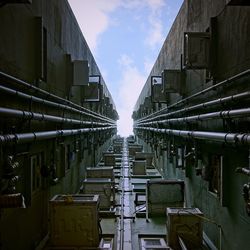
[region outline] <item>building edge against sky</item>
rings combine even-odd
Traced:
[[[94,166],[101,160],[103,151],[107,151],[111,141],[116,133],[116,122],[118,115],[111,95],[102,77],[101,73],[77,23],[75,16],[66,0],[28,0],[15,2],[9,1],[1,1],[0,10],[0,21],[1,25],[0,34],[0,77],[1,81],[0,96],[1,103],[0,136],[0,164],[1,194],[20,194],[16,198],[21,198],[12,208],[8,208],[8,197],[2,202],[0,223],[1,241],[1,249],[15,249],[32,250],[48,235],[49,201],[55,194],[73,194],[78,192],[87,166]],[[97,79],[89,84],[92,78]],[[95,96],[92,96],[92,89]]]
[[[127,135],[133,133],[131,116],[136,100],[157,57],[162,45],[182,2],[182,1],[151,0],[143,1],[130,1],[122,0],[110,1],[107,5],[102,1],[88,1],[74,0],[69,2],[76,17],[80,27],[89,45],[102,72],[104,72],[104,78],[114,98],[120,118],[118,122],[118,133],[122,135]],[[90,15],[90,11],[93,11],[94,15]]]
[[[250,1],[238,0],[211,0],[207,1],[193,0],[185,0],[169,33],[151,72],[136,103],[133,115],[135,136],[148,152],[153,152],[155,165],[166,179],[181,179],[185,181],[186,198],[186,207],[198,207],[211,222],[204,222],[204,232],[218,249],[249,249],[250,244],[249,231],[250,205],[249,192],[249,143],[239,137],[249,138],[249,114],[245,116],[243,110],[249,110],[250,54],[249,40],[250,36]],[[239,116],[229,115],[234,112],[239,112]]]

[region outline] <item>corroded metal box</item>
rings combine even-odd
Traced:
[[[97,247],[99,243],[98,217],[99,199],[99,195],[91,195],[76,194],[72,195],[57,195],[53,197],[50,201],[50,242],[52,246],[70,246],[93,247]]]
[[[135,160],[146,160],[146,165],[147,167],[151,167],[152,165],[153,158],[154,154],[153,153],[143,152],[136,152],[135,155]]]
[[[114,166],[116,165],[115,160],[115,155],[114,153],[106,152],[104,153],[103,154],[103,158],[105,167],[106,166]]]
[[[143,146],[138,144],[133,144],[129,145],[129,157],[134,157],[137,151],[138,152],[142,152],[143,148]]]
[[[108,209],[114,204],[115,198],[115,192],[114,185],[115,187],[115,182],[110,179],[100,178],[91,178],[83,180],[82,191],[85,194],[98,194],[100,198],[100,209]]]
[[[146,160],[134,160],[133,163],[133,169],[132,167],[133,172],[132,170],[133,175],[146,175]]]
[[[113,145],[113,149],[114,153],[116,153],[121,154],[123,146],[123,144],[121,143],[116,143]]]
[[[113,167],[96,167],[94,168],[87,168],[86,171],[86,178],[107,178],[113,180],[114,180],[114,174]]]
[[[167,216],[167,235],[168,243],[170,247],[177,250],[181,249],[179,242],[182,241],[188,249],[201,249],[202,245],[202,232],[203,234],[202,219],[203,213],[197,208],[172,208],[168,207],[166,210]]]
[[[178,180],[149,180],[147,183],[146,190],[147,212],[149,216],[157,216],[161,215],[164,216],[166,211],[166,207],[183,207],[184,205],[184,181]]]

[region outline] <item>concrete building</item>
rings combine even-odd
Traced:
[[[250,50],[249,46],[250,28],[250,9],[248,1],[200,1],[193,0],[184,2],[166,39],[144,87],[137,101],[133,115],[134,121],[134,131],[140,142],[150,152],[154,152],[156,164],[158,169],[166,179],[178,178],[185,181],[185,202],[187,207],[198,207],[211,222],[204,223],[204,232],[218,249],[248,249],[250,243],[248,238],[250,202],[249,197],[249,110]]]
[[[114,102],[69,5],[66,0],[2,0],[0,4],[0,118],[0,249],[41,250],[121,249],[125,250],[150,249],[249,249],[250,211],[250,149],[249,119],[250,43],[250,8],[247,0],[185,0],[165,41],[158,57],[139,97],[132,116],[134,120],[134,135],[124,139],[117,135],[116,122],[119,118]]]
[[[26,207],[25,209],[1,209],[1,249],[34,249],[48,232],[48,201],[56,194],[76,193],[79,189],[86,167],[94,165],[101,159],[102,154],[109,146],[111,138],[116,134],[116,121],[118,117],[112,97],[107,88],[93,56],[82,34],[68,2],[64,0],[48,1],[38,0],[34,1],[1,1],[0,16],[0,40],[1,114],[1,194],[20,193]],[[2,196],[1,207],[16,206],[21,204],[11,204],[7,197]]]

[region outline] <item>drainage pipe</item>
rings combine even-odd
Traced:
[[[46,100],[41,98],[26,94],[20,91],[14,90],[10,88],[0,85],[0,91],[4,92],[8,94],[16,96],[30,101],[42,104],[44,104],[48,106],[53,107],[64,110],[67,110],[71,112],[80,113],[78,114],[89,116],[95,119],[100,120],[116,123],[112,120],[106,117],[107,118],[104,118],[88,113],[84,111],[80,111],[79,109],[74,108],[67,105],[62,104]]]
[[[248,133],[243,133],[245,134],[239,133],[226,133],[218,132],[198,131],[192,131],[180,130],[164,129],[160,129],[149,127],[134,127],[134,129],[143,130],[154,131],[152,132],[160,133],[177,136],[189,139],[209,140],[212,141],[222,142],[230,144],[235,144],[250,145],[250,134]]]
[[[55,122],[66,123],[80,125],[90,125],[105,126],[112,125],[114,124],[108,123],[104,123],[88,121],[84,121],[75,119],[66,118],[38,113],[20,110],[6,108],[0,107],[0,116],[4,116],[11,117],[27,119],[32,120],[46,121]]]
[[[249,74],[250,73],[250,69],[247,70],[242,72],[227,79],[205,89],[196,93],[181,100],[171,105],[153,113],[145,117],[139,119],[138,121],[141,121],[152,117],[163,112],[163,111],[167,111],[169,109],[184,103],[196,97],[206,93],[212,90],[216,90],[219,87],[221,87],[227,84],[229,84],[242,77]]]
[[[218,118],[225,119],[238,117],[242,117],[242,116],[246,117],[250,115],[250,108],[245,108],[243,109],[231,110],[214,112],[208,113],[192,116],[187,117],[175,118],[158,121],[154,121],[145,123],[140,123],[136,125],[145,125],[143,126],[150,125],[160,124],[173,123],[179,123],[195,121],[201,121],[210,119],[214,119]]]
[[[90,133],[100,131],[104,131],[117,128],[114,126],[111,126],[107,127],[87,128],[76,129],[66,130],[58,130],[50,131],[36,132],[28,133],[12,134],[0,135],[0,144],[6,144],[15,143],[19,144],[32,142],[50,139],[75,135],[79,135],[85,133]]]
[[[143,122],[146,122],[154,120],[168,117],[182,113],[189,112],[197,109],[210,107],[211,106],[219,104],[225,104],[229,102],[238,101],[245,98],[250,97],[250,91],[249,91],[226,97],[217,99],[199,104],[186,108],[185,108],[175,111],[166,114],[162,114],[148,119],[143,119],[142,123]],[[140,124],[140,122],[135,122],[135,124]]]
[[[36,91],[38,93],[43,95],[47,98],[51,98],[58,101],[58,102],[66,104],[84,111],[90,114],[95,115],[102,118],[106,119],[110,119],[112,122],[112,119],[108,118],[93,111],[87,109],[70,101],[53,94],[50,93],[42,89],[28,83],[12,76],[0,71],[0,77],[3,77],[15,82],[16,83],[28,89]]]

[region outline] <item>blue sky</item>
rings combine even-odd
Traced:
[[[75,15],[85,38],[92,52],[115,102],[120,118],[118,122],[118,133],[124,137],[132,133],[132,121],[131,117],[135,103],[157,57],[165,39],[178,12],[183,0],[68,0]]]

